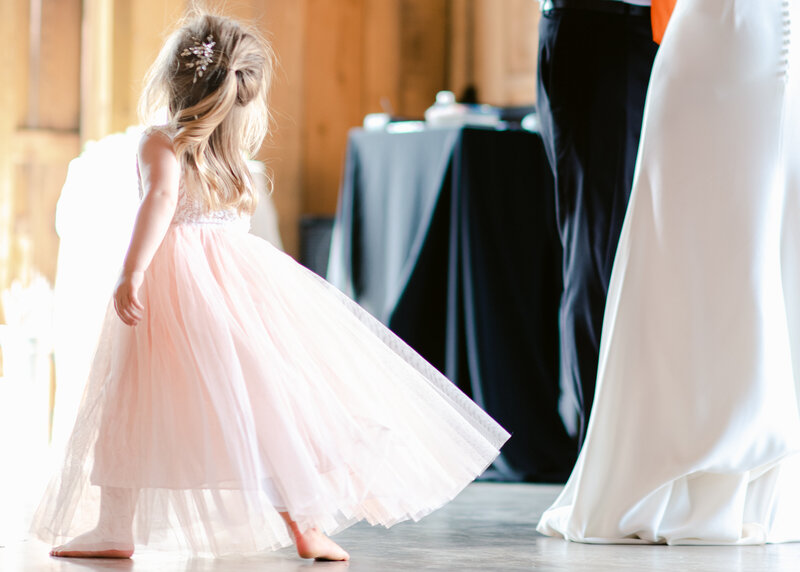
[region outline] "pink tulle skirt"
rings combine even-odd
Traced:
[[[146,314],[135,328],[125,326],[110,307],[61,473],[52,482],[35,517],[34,531],[47,542],[58,542],[92,528],[97,521],[101,486],[138,490],[134,527],[136,543],[179,545],[198,553],[220,554],[274,549],[291,543],[279,512],[287,510],[302,528],[317,527],[330,535],[360,520],[388,526],[407,519],[417,520],[449,501],[493,461],[508,434],[408,346],[332,286],[273,247],[231,223],[173,224],[149,267],[141,292]]]

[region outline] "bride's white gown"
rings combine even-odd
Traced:
[[[800,367],[800,60],[793,25],[800,24],[800,0],[679,0],[656,62],[648,97],[636,177],[612,277],[603,330],[596,399],[585,444],[565,490],[541,519],[539,532],[582,542],[652,542],[676,544],[740,544],[800,540],[800,423],[797,394]]]

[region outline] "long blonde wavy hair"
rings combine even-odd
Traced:
[[[169,126],[174,130],[173,145],[184,176],[196,184],[185,185],[185,192],[195,193],[208,211],[234,209],[240,212],[253,213],[257,196],[245,158],[255,156],[269,130],[270,118],[267,103],[267,96],[272,75],[274,58],[271,48],[259,33],[234,20],[220,16],[195,12],[187,16],[180,28],[171,34],[146,77],[144,90],[139,103],[139,112],[144,123],[149,124],[158,111],[167,108]],[[212,61],[201,76],[196,68],[197,56],[185,51],[207,41],[209,35],[214,43],[211,54]]]

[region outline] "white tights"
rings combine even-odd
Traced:
[[[132,530],[134,513],[138,496],[138,490],[112,487],[101,487],[101,496],[100,511],[97,526],[93,529],[76,537],[59,549],[87,551],[133,550],[133,534]]]

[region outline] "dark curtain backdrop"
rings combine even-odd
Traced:
[[[539,135],[524,131],[470,128],[430,129],[413,133],[351,131],[328,268],[328,278],[402,337],[513,434],[487,477],[505,480],[559,482],[565,480],[575,460],[575,444],[567,435],[558,413],[558,307],[561,290],[561,249],[556,229],[552,178]]]

